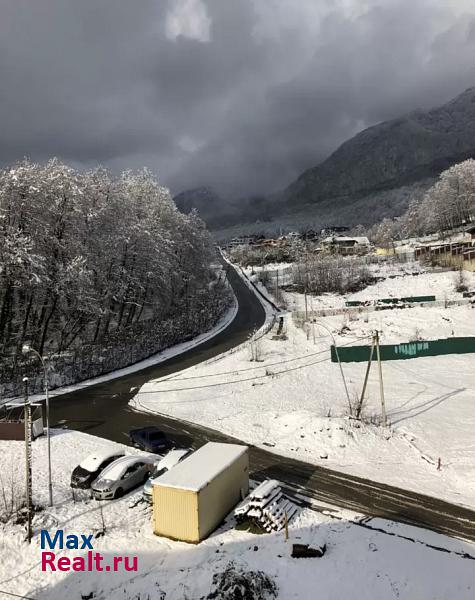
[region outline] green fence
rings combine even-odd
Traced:
[[[427,356],[433,356],[455,354],[475,353],[475,337],[455,337],[453,338],[395,344],[380,345],[381,360],[385,361],[392,360],[401,360]],[[338,355],[341,362],[364,362],[368,361],[370,352],[370,346],[353,346],[349,347],[338,347]],[[332,362],[337,362],[338,360],[334,345],[331,345],[331,358]],[[377,357],[375,352],[373,358]]]
[[[372,301],[365,300],[367,301],[350,300],[345,302],[347,307],[354,307],[367,306],[371,304],[385,304],[394,305],[398,304],[434,302],[437,298],[433,295],[429,295],[427,296],[417,296],[398,298],[385,298]]]
[[[367,306],[371,304],[371,301],[361,301],[353,300],[351,301],[346,301],[345,304],[348,307],[356,307]]]

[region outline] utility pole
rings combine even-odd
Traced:
[[[382,369],[380,353],[379,336],[379,331],[375,330],[375,340],[377,355],[378,365],[379,371],[380,391],[382,414],[382,420],[384,428],[387,424],[387,421],[385,403],[384,391]]]
[[[369,359],[366,371],[363,386],[358,408],[357,406],[356,417],[358,418],[360,417],[362,409],[366,390],[372,361],[375,344],[375,337],[373,334],[372,342]]]
[[[32,518],[31,514],[32,510],[32,483],[31,460],[31,409],[28,398],[28,377],[23,377],[24,387],[24,414],[25,436],[25,459],[26,469],[25,473],[26,477],[26,493],[27,515],[27,535],[28,543],[31,543],[32,533]]]
[[[279,302],[279,271],[277,268],[276,273],[276,280],[275,295],[276,303],[278,306]]]
[[[305,280],[304,290],[305,312],[305,328],[307,340],[308,342],[310,334],[310,330],[308,324],[308,301],[307,296],[308,278],[308,274],[306,271]]]
[[[308,272],[306,275],[304,291],[305,305],[305,321],[307,324],[308,320],[308,304],[307,297],[308,277]]]

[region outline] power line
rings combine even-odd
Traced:
[[[170,392],[194,390],[205,389],[227,385],[237,384],[264,378],[266,378],[272,375],[280,375],[323,362],[331,359],[326,357],[325,359],[296,367],[275,373],[270,373],[262,375],[257,375],[253,377],[206,385],[167,389],[159,390],[161,389],[148,390],[142,391],[141,394],[165,392]]]
[[[274,375],[279,375],[291,372],[330,360],[330,357],[303,365],[301,365],[275,373],[267,373],[263,375],[247,378],[206,385],[167,389],[159,390],[161,389],[146,390],[139,393],[143,394],[166,392],[172,392],[205,389],[227,385],[237,384],[264,378]],[[264,369],[264,366],[260,367]]]
[[[35,598],[33,598],[29,596],[21,595],[10,592],[4,590],[0,590],[0,593],[3,594],[18,598],[26,600],[38,600]]]
[[[182,381],[215,377],[226,375],[230,375],[265,368],[282,364],[286,364],[297,360],[301,360],[326,353],[329,349],[325,349],[317,352],[299,356],[281,361],[240,369],[236,369],[224,372],[213,373],[204,375],[199,375],[184,377],[170,376],[161,380],[162,381]],[[370,335],[365,337],[355,338],[350,342],[349,342],[338,347],[343,347],[351,345],[355,341],[361,341],[369,339]],[[328,335],[323,337],[329,337]]]

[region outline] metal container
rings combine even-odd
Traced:
[[[248,447],[239,445],[216,443],[208,443],[186,459],[152,482],[153,488],[153,529],[155,534],[177,540],[196,543],[204,539],[219,525],[234,506],[249,492],[249,468]]]

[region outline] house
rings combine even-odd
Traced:
[[[249,245],[251,238],[251,236],[244,235],[246,236],[236,237],[231,240],[228,245],[230,247],[234,247],[238,246]]]
[[[463,261],[462,264],[463,269],[466,270],[474,271],[475,273],[475,246],[472,247],[474,248],[466,250],[462,256]]]
[[[475,242],[475,225],[473,225],[466,229],[466,233],[470,234],[471,240]]]
[[[331,236],[324,239],[321,243],[323,251],[331,254],[348,255],[359,255],[368,253],[370,249],[371,245],[367,237],[361,237]]]
[[[419,260],[423,260],[446,267],[455,268],[462,268],[466,270],[475,271],[475,227],[466,231],[473,236],[471,240],[441,244],[428,244],[419,246],[415,248],[415,258]]]
[[[187,542],[198,543],[209,535],[224,519],[227,514],[247,495],[249,487],[249,459],[247,446],[211,442],[204,445],[190,456],[161,476],[152,481],[153,493],[153,530],[155,534]]]

